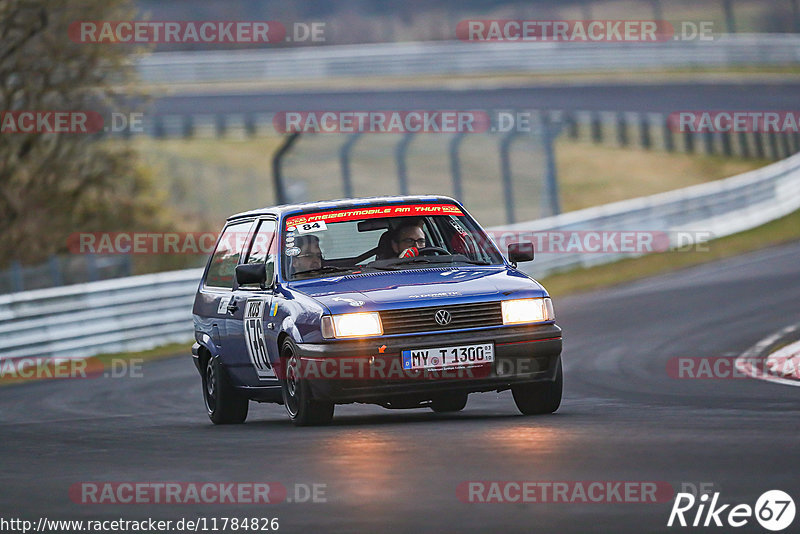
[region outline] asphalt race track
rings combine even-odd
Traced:
[[[594,84],[547,85],[515,88],[371,90],[323,91],[261,91],[218,94],[205,94],[198,92],[155,98],[152,111],[155,115],[210,114],[292,111],[328,111],[455,109],[550,109],[561,110],[670,112],[685,110],[784,110],[796,108],[800,91],[800,82],[779,82],[725,83]]]
[[[131,519],[153,517],[176,520],[185,517],[280,517],[280,532],[612,532],[697,531],[665,526],[672,503],[516,504],[462,503],[455,490],[462,481],[665,481],[679,492],[682,483],[713,483],[721,502],[753,504],[765,490],[780,489],[797,498],[800,494],[800,408],[798,388],[755,380],[679,380],[667,376],[667,360],[681,356],[737,355],[770,334],[800,320],[800,242],[607,290],[556,300],[557,318],[565,333],[565,401],[553,416],[525,417],[518,414],[509,393],[473,394],[464,412],[443,416],[426,410],[392,411],[370,406],[339,406],[332,427],[294,429],[278,405],[254,405],[244,426],[213,427],[204,413],[198,376],[188,354],[144,365],[142,378],[61,381],[0,388],[0,507],[23,518]],[[326,503],[286,503],[266,505],[78,505],[67,496],[71,484],[84,481],[183,481],[280,482],[292,491],[294,484],[326,484]],[[764,532],[753,519],[740,532]],[[705,530],[731,532],[728,527]]]

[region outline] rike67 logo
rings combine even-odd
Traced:
[[[692,493],[677,493],[667,524],[668,527],[677,526],[707,527],[712,526],[721,527],[725,526],[736,528],[746,525],[755,517],[756,521],[765,529],[771,531],[782,531],[791,525],[795,517],[796,509],[792,497],[780,490],[768,490],[757,499],[754,508],[747,504],[719,504],[720,493],[716,492],[711,496],[704,494],[697,498]]]

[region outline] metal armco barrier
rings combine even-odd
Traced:
[[[564,231],[618,232],[623,231],[655,231],[668,233],[672,248],[695,244],[692,239],[696,231],[715,239],[756,227],[800,209],[800,153],[760,169],[725,179],[677,190],[590,208],[524,223],[492,228],[496,232],[506,232],[515,239],[524,239],[525,234],[533,236],[538,232]],[[539,253],[534,262],[522,265],[525,271],[537,277],[579,267],[589,267],[622,259],[633,255],[609,251],[591,253],[557,252]]]
[[[167,343],[191,340],[193,329],[191,317],[192,302],[202,274],[201,269],[190,269],[18,293],[0,296],[0,336],[4,342],[0,360],[24,357],[46,357],[79,358],[104,353],[145,350]]]
[[[136,66],[140,79],[148,83],[183,83],[273,80],[324,79],[343,77],[520,72],[548,72],[597,71],[639,68],[648,69],[739,66],[744,65],[795,65],[800,63],[800,34],[726,34],[717,36],[711,41],[671,41],[649,43],[508,42],[466,42],[456,41],[372,44],[233,51],[167,52],[152,54],[139,59]]]

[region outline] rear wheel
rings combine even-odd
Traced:
[[[451,392],[432,399],[430,407],[433,411],[438,413],[457,412],[463,410],[467,402],[468,394],[460,392]]]
[[[559,407],[562,399],[563,381],[563,375],[561,362],[559,358],[555,381],[518,384],[512,386],[512,394],[517,407],[524,415],[536,415],[554,413]]]
[[[206,360],[202,381],[204,400],[210,420],[215,424],[239,424],[244,422],[248,414],[249,400],[237,392],[230,384],[225,372],[217,358],[209,356]]]
[[[311,391],[308,381],[300,376],[298,358],[293,343],[288,338],[283,344],[281,355],[281,361],[284,376],[281,382],[284,403],[287,413],[294,424],[298,426],[328,425],[333,419],[335,403],[316,400],[312,398]]]

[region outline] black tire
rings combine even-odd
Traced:
[[[543,382],[529,383],[513,385],[511,389],[515,403],[520,412],[526,415],[534,415],[549,414],[555,412],[559,407],[562,399],[563,381],[563,375],[561,362],[559,358],[555,381],[549,382]]]
[[[203,395],[208,415],[213,424],[240,424],[244,422],[248,414],[249,400],[240,394],[231,386],[227,376],[218,359],[210,356],[205,361],[202,380]]]
[[[322,401],[313,399],[308,381],[297,376],[297,356],[292,340],[288,339],[283,342],[281,353],[281,366],[283,370],[281,382],[284,403],[288,416],[296,426],[328,425],[333,419],[335,405],[331,402]]]
[[[430,407],[434,412],[439,413],[457,412],[463,410],[466,405],[468,397],[468,394],[463,392],[450,392],[434,398],[431,402]]]

